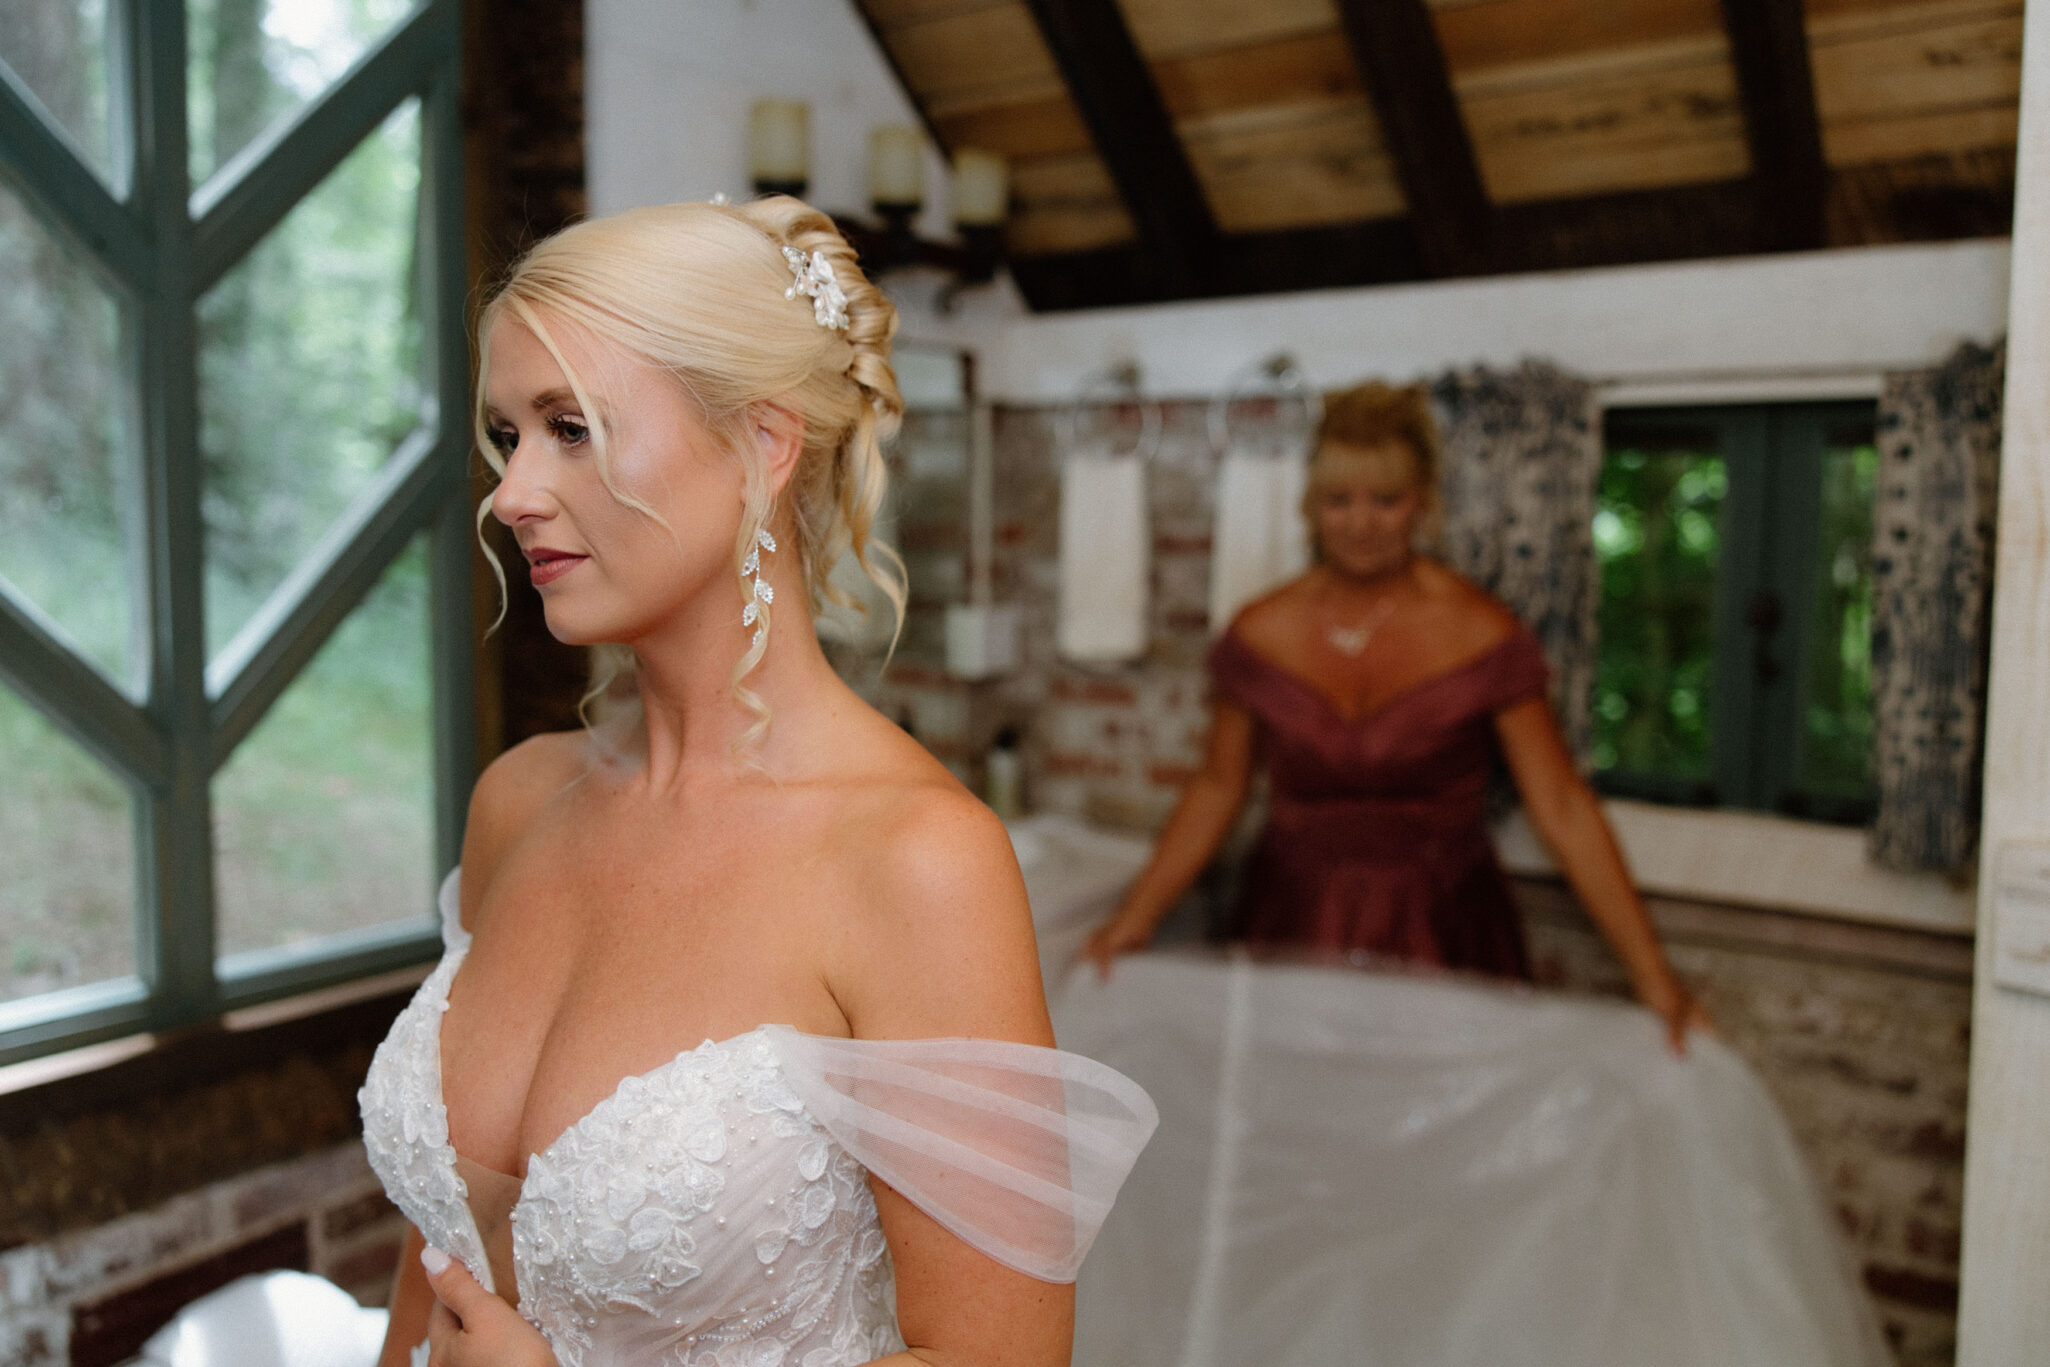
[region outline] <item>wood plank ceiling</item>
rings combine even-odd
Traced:
[[[2011,222],[2023,0],[1451,0],[856,0],[941,146],[1000,151],[1014,166],[1008,253],[1027,300],[1040,309],[2006,233]]]

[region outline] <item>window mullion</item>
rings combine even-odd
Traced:
[[[1767,423],[1762,412],[1727,413],[1720,419],[1727,481],[1716,570],[1716,655],[1711,716],[1712,765],[1721,806],[1755,806],[1758,781],[1753,735],[1759,712],[1756,646],[1752,618],[1761,584],[1759,573],[1763,555],[1767,463]]]
[[[345,77],[191,193],[187,0],[111,0],[106,49],[112,120],[110,192],[16,86],[0,80],[0,175],[23,184],[25,204],[94,267],[122,305],[119,353],[131,457],[119,526],[134,555],[137,682],[132,700],[62,649],[63,637],[25,601],[0,603],[4,674],[60,717],[71,739],[128,782],[135,793],[135,974],[0,1004],[0,1062],[125,1031],[182,1025],[289,991],[416,962],[434,943],[428,915],[331,935],[308,951],[289,942],[223,957],[215,821],[234,804],[215,792],[234,741],[309,664],[317,646],[423,529],[430,530],[426,611],[430,626],[436,859],[445,868],[459,857],[467,793],[476,771],[468,359],[459,52],[461,0],[427,0],[385,32]],[[213,693],[208,692],[206,458],[201,446],[200,303],[216,280],[240,261],[410,96],[419,97],[419,235],[408,327],[420,323],[430,397],[411,441],[300,561],[239,652],[224,651]]]
[[[433,529],[430,578],[435,590],[431,606],[438,869],[459,863],[470,791],[479,763],[475,701],[475,644],[477,635],[471,588],[474,535],[470,510],[469,481],[471,364],[465,317],[468,283],[465,253],[465,174],[460,79],[453,64],[446,64],[423,101],[423,166],[418,286],[442,441],[441,459],[447,478],[446,501]],[[453,12],[453,0],[439,0]]]
[[[253,142],[193,197],[195,289],[203,293],[260,241],[377,127],[407,95],[417,92],[437,63],[445,68],[457,41],[458,21],[453,5],[439,0],[399,26],[351,70],[289,122]]]
[[[438,468],[447,452],[438,430],[418,431],[389,461],[380,478],[328,532],[230,644],[224,648],[209,667],[216,759],[224,763],[347,617],[375,587],[386,570],[433,514],[433,504],[447,499],[449,482]]]
[[[197,401],[197,338],[187,186],[186,33],[182,0],[122,0],[134,124],[136,204],[147,224],[153,260],[152,287],[142,299],[131,335],[130,353],[146,502],[144,517],[151,625],[148,707],[170,741],[163,779],[149,786],[139,812],[137,869],[145,911],[138,961],[152,996],[152,1017],[167,1023],[209,1014],[216,1006],[210,782],[213,762],[206,691],[201,483]]]
[[[121,204],[84,162],[74,144],[54,130],[38,112],[33,94],[9,73],[0,70],[0,146],[7,148],[0,160],[0,175],[16,188],[43,224],[78,250],[81,259],[124,294],[146,288],[151,264],[147,232],[130,205]]]
[[[115,772],[145,783],[165,774],[165,746],[162,738],[139,709],[75,650],[62,645],[62,627],[41,614],[34,604],[0,583],[0,679],[9,680],[25,699]]]
[[[1760,784],[1755,803],[1767,809],[1781,810],[1797,787],[1801,758],[1803,700],[1807,697],[1808,643],[1813,628],[1814,604],[1811,581],[1815,571],[1819,528],[1823,428],[1813,410],[1781,410],[1775,413],[1770,454],[1771,468],[1767,558],[1760,579],[1778,603],[1778,627],[1769,645],[1775,676],[1761,686],[1762,704],[1756,738]]]

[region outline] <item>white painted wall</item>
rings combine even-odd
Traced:
[[[811,102],[812,202],[832,212],[865,214],[867,203],[867,138],[875,125],[918,123],[918,116],[850,0],[586,0],[587,188],[591,213],[604,214],[639,205],[749,194],[746,140],[749,108],[757,98],[803,99]],[[908,272],[884,283],[901,310],[902,337],[979,347],[995,324],[1024,312],[1007,281],[975,291],[960,310],[943,314],[935,305],[939,279],[929,272]],[[916,227],[927,238],[949,237],[945,164],[935,151],[928,151],[926,207]]]
[[[2026,909],[2003,907],[1994,875],[2003,844],[2050,839],[2050,394],[2042,380],[2050,370],[2050,0],[2028,0],[2025,17],[2013,296],[2005,408],[1984,797],[1983,845],[1973,1019],[1958,1367],[1993,1367],[2044,1362],[2050,1350],[2050,1300],[2042,1291],[2050,1260],[2050,999],[2000,986],[1994,973],[2006,917]]]
[[[738,199],[749,193],[746,140],[749,107],[759,97],[810,101],[813,173],[809,198],[830,211],[861,211],[866,205],[868,130],[881,123],[918,123],[917,113],[898,85],[850,0],[587,0],[586,21],[587,165],[589,204],[594,215],[650,203],[706,199],[720,191]],[[929,235],[945,233],[944,167],[935,153],[927,166],[928,210],[919,228]]]
[[[1537,356],[1598,379],[1630,381],[1637,398],[1766,398],[1856,393],[1881,371],[1928,364],[1966,338],[1988,340],[2005,329],[2009,252],[2004,239],[1628,267],[1047,315],[996,328],[985,365],[994,392],[1014,400],[1047,401],[1071,395],[1087,376],[1121,360],[1137,359],[1146,391],[1163,396],[1216,394],[1237,368],[1280,349],[1293,353],[1314,383],[1334,387],[1366,376],[1409,377],[1480,361],[1500,366]]]

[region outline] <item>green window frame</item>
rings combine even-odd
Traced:
[[[1803,782],[1809,735],[1804,726],[1816,656],[1816,585],[1823,538],[1825,453],[1852,432],[1870,434],[1876,425],[1876,406],[1869,400],[1780,404],[1610,409],[1603,419],[1608,454],[1635,448],[1714,450],[1722,457],[1726,486],[1717,523],[1708,690],[1710,713],[1707,774],[1696,777],[1598,767],[1594,783],[1603,793],[1678,805],[1748,809],[1842,824],[1864,824],[1875,809],[1872,792],[1816,791]]]
[[[138,593],[147,610],[148,650],[137,696],[67,647],[36,609],[0,579],[0,677],[136,792],[136,973],[134,978],[67,988],[0,1004],[0,1064],[110,1037],[204,1022],[232,1009],[421,961],[439,948],[425,895],[419,921],[314,945],[217,958],[210,781],[390,565],[424,531],[429,539],[436,866],[456,864],[475,759],[470,511],[459,0],[423,0],[312,101],[195,189],[188,184],[187,23],[184,0],[109,0],[108,73],[115,154],[112,186],[92,169],[22,81],[0,62],[0,174],[41,223],[95,272],[120,306],[128,427],[140,476],[124,494],[141,546]],[[427,396],[414,429],[365,491],[258,612],[261,624],[209,665],[205,632],[197,310],[199,299],[401,105],[417,98],[422,119],[418,275]]]

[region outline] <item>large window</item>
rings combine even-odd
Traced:
[[[0,6],[0,545],[0,1062],[93,1038],[202,1020],[227,1008],[417,960],[433,945],[432,882],[456,858],[474,749],[471,706],[458,38],[456,0],[8,0]]]
[[[1876,455],[1871,403],[1610,411],[1594,538],[1602,566],[1601,647],[1593,707],[1597,782],[1608,792],[1671,802],[1751,808],[1834,821],[1863,821],[1871,812],[1870,546]]]

